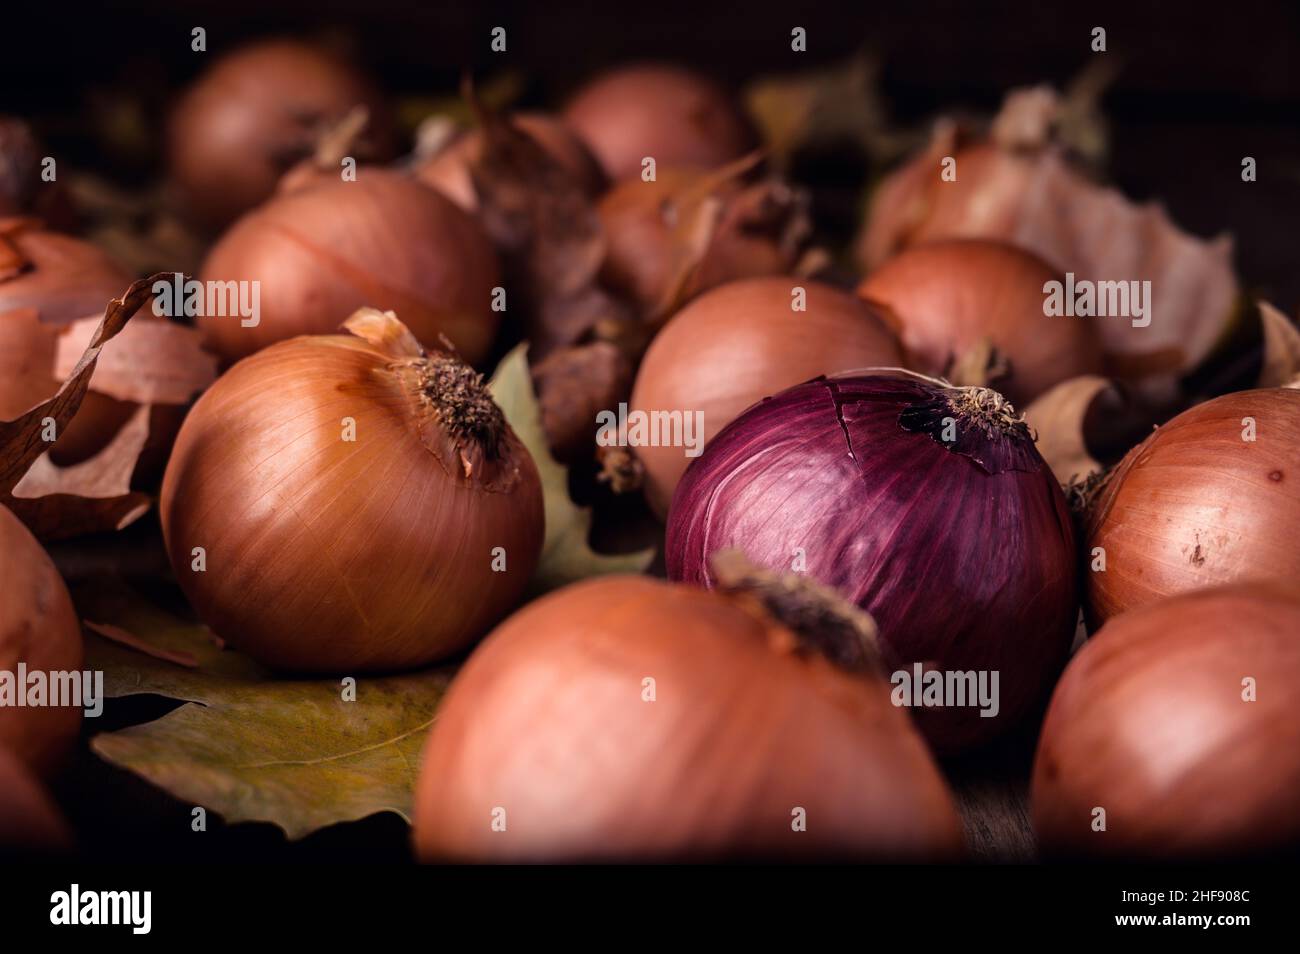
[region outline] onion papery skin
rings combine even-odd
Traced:
[[[1120,613],[1158,599],[1199,588],[1254,578],[1274,579],[1295,587],[1300,573],[1300,395],[1295,389],[1273,388],[1232,393],[1195,406],[1160,427],[1121,460],[1089,508],[1086,519],[1086,608],[1093,627]],[[1243,440],[1247,418],[1254,420],[1255,441]],[[1105,571],[1096,570],[1098,547],[1105,555]]]
[[[11,244],[28,264],[20,274],[0,282],[0,418],[13,419],[55,394],[62,383],[54,374],[60,336],[73,322],[102,314],[109,301],[122,295],[134,278],[96,246],[73,237],[46,230],[33,220],[12,219],[0,223],[0,240]],[[94,377],[74,418],[66,425],[49,451],[51,460],[59,466],[70,466],[86,461],[108,445],[135,412],[139,405],[96,391]],[[151,410],[149,451],[139,474],[157,474],[182,416],[174,406],[157,405]],[[26,308],[35,309],[40,323],[22,321],[17,313]],[[132,324],[162,320],[142,310]],[[166,371],[156,357],[148,370],[152,374]]]
[[[1101,373],[1103,365],[1099,338],[1092,321],[1109,320],[1045,315],[1045,283],[1060,279],[1053,269],[1036,256],[1007,243],[975,239],[932,242],[903,250],[871,273],[858,287],[858,294],[876,305],[907,351],[911,361],[908,366],[934,374],[946,374],[951,363],[987,337],[1011,366],[1009,376],[994,383],[1018,407],[1060,382],[1080,375]]]
[[[579,137],[558,119],[541,113],[524,113],[510,116],[510,122],[536,141],[590,196],[597,196],[606,184],[603,169]],[[479,129],[466,131],[415,170],[416,178],[439,191],[467,212],[474,213],[480,206],[470,170],[482,155],[483,135]]]
[[[629,408],[645,411],[702,411],[706,443],[742,412],[765,397],[817,376],[867,367],[892,367],[901,364],[900,346],[871,308],[844,292],[822,283],[788,277],[766,277],[728,283],[700,296],[676,314],[656,336],[640,366]],[[648,501],[661,518],[666,516],[677,484],[691,460],[681,447],[636,447],[637,457],[645,467],[645,489]],[[792,309],[792,291],[798,286],[806,291],[806,311]]]
[[[333,181],[279,196],[240,219],[213,248],[200,273],[204,281],[260,281],[260,323],[244,328],[238,316],[207,316],[196,319],[208,347],[229,363],[275,342],[303,334],[331,334],[357,309],[367,307],[396,311],[422,344],[438,348],[443,333],[470,364],[486,357],[500,318],[491,308],[493,290],[501,281],[494,249],[476,221],[449,200],[410,177],[394,172],[362,167],[355,182]]]
[[[27,307],[36,308],[40,313],[41,320],[55,326],[61,326],[89,316],[102,314],[108,301],[121,295],[134,278],[96,246],[71,236],[47,230],[33,219],[0,219],[0,240],[12,245],[28,265],[18,274],[0,281],[0,315]]]
[[[563,112],[564,121],[583,139],[601,164],[611,182],[642,174],[643,158],[654,157],[658,168],[678,166],[716,167],[751,150],[758,141],[752,125],[735,99],[710,79],[686,68],[662,64],[644,64],[617,69],[597,77],[576,93]]]
[[[48,794],[31,772],[15,755],[0,746],[0,858],[10,861],[17,857],[37,857],[64,853],[72,849],[73,839],[70,830]]]
[[[638,176],[615,184],[602,197],[597,208],[608,246],[600,275],[606,286],[624,295],[650,313],[670,296],[681,269],[683,238],[670,206],[675,198],[688,194],[715,176],[705,169],[662,168],[654,181],[644,182]],[[732,216],[722,221],[680,295],[684,300],[728,281],[787,272],[794,266],[797,249],[785,248],[778,236],[746,228]],[[723,201],[736,199],[744,184],[731,180],[715,184],[709,192]]]
[[[407,373],[412,366],[357,338],[321,335],[280,343],[236,364],[200,398],[183,425],[163,481],[160,509],[167,549],[179,582],[198,614],[221,638],[273,668],[321,672],[406,669],[452,655],[479,637],[518,600],[540,553],[543,522],[540,483],[532,458],[507,426],[496,463],[477,455],[468,477],[441,423]],[[507,571],[492,572],[494,547],[504,547]],[[206,549],[206,572],[193,571],[194,547]],[[344,417],[355,420],[355,442],[343,441]]]
[[[190,217],[208,229],[218,230],[272,195],[281,176],[298,161],[311,155],[321,134],[359,105],[366,108],[368,119],[363,135],[364,158],[380,162],[392,157],[396,148],[388,110],[372,85],[347,64],[312,44],[277,39],[253,43],[222,57],[189,88],[174,107],[168,127],[168,161],[171,178]]]
[[[714,551],[736,548],[758,565],[779,571],[797,570],[800,547],[807,574],[868,611],[878,623],[884,659],[892,673],[922,662],[941,670],[999,672],[999,714],[981,718],[977,707],[913,710],[928,739],[943,753],[968,748],[1012,725],[1043,697],[1065,661],[1076,623],[1075,544],[1070,518],[1061,490],[1024,429],[985,434],[967,414],[949,408],[946,390],[913,378],[866,375],[813,380],[762,401],[727,426],[688,469],[677,489],[667,525],[666,558],[669,578],[709,586],[716,584],[707,563]],[[946,416],[955,420],[955,440],[950,447],[938,441]]]
[[[1290,588],[1273,583],[1246,583],[1195,591],[1134,610],[1109,621],[1071,661],[1054,694],[1039,741],[1031,789],[1032,815],[1042,848],[1047,856],[1099,856],[1137,860],[1219,858],[1294,851],[1300,840],[1300,707],[1300,602],[1292,580]],[[1093,829],[1095,808],[1105,809],[1105,832]],[[1256,681],[1256,699],[1245,701],[1247,677]]]
[[[883,680],[840,670],[821,657],[775,651],[769,641],[781,625],[743,608],[726,596],[640,577],[609,577],[577,583],[531,604],[505,621],[472,656],[449,689],[425,748],[416,795],[413,833],[417,856],[425,861],[692,861],[749,858],[930,860],[955,857],[961,850],[960,827],[946,786],[909,721],[890,704]],[[792,809],[806,809],[807,831],[792,831]],[[493,812],[505,809],[506,831],[492,831]],[[647,677],[655,679],[654,701],[644,701]]]
[[[83,647],[80,623],[63,580],[43,548],[12,512],[0,505],[0,587],[4,588],[0,604],[0,670],[17,675],[19,662],[25,663],[29,673],[73,672],[82,669]],[[77,736],[83,711],[76,706],[0,706],[0,749],[8,749],[37,772],[48,775],[60,766]],[[26,692],[26,686],[16,685],[17,692]],[[0,787],[0,802],[6,789]]]

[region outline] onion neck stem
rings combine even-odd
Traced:
[[[835,591],[807,577],[792,573],[780,574],[756,566],[738,549],[716,551],[710,558],[710,566],[721,590],[732,594],[757,600],[765,614],[778,622],[798,639],[798,649],[820,655],[841,668],[852,671],[881,670],[877,625],[869,614],[840,597]]]

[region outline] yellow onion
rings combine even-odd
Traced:
[[[537,468],[472,369],[449,352],[425,352],[395,316],[366,309],[346,322],[353,336],[311,336],[280,343],[234,365],[196,404],[182,427],[164,478],[160,508],[167,549],[180,584],[201,618],[222,638],[263,662],[283,669],[344,672],[412,667],[451,655],[467,646],[515,604],[536,565],[544,526]]]
[[[775,179],[747,185],[725,170],[661,168],[654,182],[634,177],[615,184],[601,199],[597,208],[607,247],[599,276],[604,284],[651,314],[674,294],[681,302],[726,281],[787,272],[797,263],[806,224],[800,194]]]
[[[542,862],[777,858],[936,859],[958,854],[962,835],[949,791],[906,715],[892,705],[883,678],[831,662],[849,632],[835,629],[832,615],[798,601],[798,591],[777,592],[772,603],[749,592],[708,592],[641,577],[607,577],[570,586],[529,605],[499,626],[461,670],[444,700],[424,751],[416,794],[413,837],[421,860]],[[803,630],[780,621],[788,616],[807,625]]]
[[[1224,335],[1236,305],[1238,286],[1232,264],[1232,241],[1226,237],[1205,240],[1180,230],[1158,203],[1135,204],[1115,190],[1094,183],[1073,160],[1057,136],[1065,116],[1062,103],[1046,88],[1012,91],[986,138],[971,139],[953,122],[938,123],[929,146],[882,181],[873,194],[871,208],[858,245],[860,263],[870,271],[902,249],[939,239],[974,238],[1004,240],[1037,254],[1055,270],[1087,282],[1150,282],[1146,320],[1136,325],[1126,316],[1095,319],[1109,375],[1140,383],[1155,396],[1166,395],[1172,381],[1201,363]]]
[[[468,362],[477,363],[488,353],[500,316],[492,308],[492,290],[500,282],[494,249],[476,221],[439,193],[400,173],[363,167],[355,181],[335,180],[282,194],[240,219],[215,246],[202,267],[200,279],[217,282],[260,281],[260,321],[247,327],[239,316],[202,316],[197,322],[209,347],[229,363],[296,334],[330,334],[356,309],[369,306],[397,311],[420,342],[436,347],[444,334]]]
[[[520,129],[539,143],[548,155],[562,166],[587,193],[593,196],[601,191],[605,183],[604,173],[592,154],[574,132],[557,119],[542,113],[522,113],[511,116],[511,121]],[[415,174],[418,179],[435,188],[467,212],[476,212],[479,204],[470,170],[482,155],[484,134],[476,128],[459,136],[446,147],[416,168]]]
[[[893,367],[902,363],[898,344],[870,306],[826,284],[789,277],[767,277],[729,283],[698,297],[674,316],[652,342],[638,373],[628,408],[648,413],[660,411],[702,412],[706,442],[748,407],[767,396],[817,376],[867,367]],[[644,467],[647,498],[660,517],[666,514],[674,491],[690,460],[680,446],[641,446],[634,449]],[[805,289],[806,310],[794,311],[796,288]]]
[[[757,140],[752,125],[735,99],[713,81],[689,69],[665,64],[649,64],[620,68],[604,74],[587,83],[570,100],[563,113],[564,120],[583,139],[600,162],[611,182],[641,174],[643,158],[653,157],[660,168],[676,166],[713,167],[740,156],[754,147]]]
[[[339,59],[312,45],[292,40],[269,40],[243,47],[222,57],[205,72],[174,106],[168,130],[168,158],[171,177],[189,214],[201,224],[216,230],[272,195],[282,174],[313,152],[319,137],[357,106],[366,107],[370,119],[357,157],[383,161],[394,154],[394,139],[384,105],[368,81]]]
[[[1088,508],[1086,606],[1093,624],[1155,600],[1197,588],[1255,578],[1271,579],[1294,586],[1300,575],[1300,401],[1300,391],[1283,387],[1231,393],[1191,408],[1160,427],[1122,459]]]
[[[73,841],[71,832],[48,794],[27,767],[0,745],[0,858],[31,857],[62,853],[71,849]]]
[[[911,367],[933,374],[946,374],[953,363],[987,338],[1009,365],[1009,374],[997,381],[998,389],[1016,404],[1025,404],[1055,384],[1076,376],[1102,371],[1100,343],[1093,322],[1107,320],[1045,315],[1045,284],[1060,278],[1043,260],[1004,242],[981,240],[954,240],[926,243],[903,250],[869,274],[858,287],[858,294],[878,307],[912,359]]]
[[[81,670],[83,650],[80,624],[63,580],[43,548],[11,511],[0,505],[0,579],[4,594],[0,602],[0,671],[11,673],[16,681],[20,662],[28,672],[72,672]],[[39,772],[47,773],[58,767],[70,748],[81,723],[82,709],[68,706],[32,706],[0,705],[0,750],[8,749]],[[0,803],[4,800],[5,787],[0,786]],[[26,692],[26,686],[16,685],[17,692]]]
[[[1034,766],[1031,801],[1035,828],[1046,854],[1151,860],[1194,857],[1222,857],[1293,851],[1300,841],[1300,707],[1300,601],[1292,577],[1285,583],[1248,583],[1197,591],[1143,607],[1110,620],[1075,656],[1058,685],[1046,717]]]

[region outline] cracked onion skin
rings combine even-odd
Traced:
[[[347,322],[358,336],[306,336],[277,344],[235,365],[200,398],[183,425],[163,481],[160,509],[165,540],[176,577],[196,611],[218,636],[267,665],[286,670],[342,673],[410,668],[453,655],[473,642],[517,602],[538,559],[544,527],[540,483],[535,465],[472,370],[449,353],[423,351],[393,316],[365,311]],[[193,548],[205,549],[206,569],[195,572]],[[505,571],[493,572],[494,548],[504,550]],[[344,440],[345,417],[355,421],[355,441]]]
[[[320,182],[279,195],[239,220],[215,245],[200,271],[202,281],[260,281],[260,323],[244,328],[238,317],[210,316],[196,319],[207,346],[229,364],[273,343],[302,334],[331,334],[355,311],[363,306],[396,311],[421,343],[436,348],[444,334],[471,365],[482,361],[489,351],[500,317],[491,307],[493,289],[501,282],[495,252],[478,222],[440,193],[401,173],[362,166],[355,181]]]
[[[1160,427],[1124,457],[1101,488],[1086,512],[1086,604],[1090,625],[1097,626],[1119,613],[1189,590],[1250,579],[1270,579],[1294,586],[1300,571],[1300,389],[1274,388],[1230,393],[1191,408]],[[1105,571],[1094,570],[1096,547],[1105,552]],[[1254,420],[1255,441],[1243,440],[1247,418]]]
[[[1300,711],[1300,602],[1292,579],[1287,584],[1252,582],[1200,590],[1145,606],[1111,619],[1070,662],[1049,707],[1035,759],[1031,793],[1032,819],[1045,855],[1150,860],[1238,857],[1294,851],[1300,844]],[[1095,808],[1104,808],[1106,831],[1093,830]],[[1255,701],[1245,699],[1247,677],[1255,681]]]
[[[1004,242],[976,239],[931,242],[904,249],[871,272],[858,287],[858,294],[878,307],[886,323],[897,333],[911,360],[908,366],[932,374],[947,374],[950,364],[987,337],[1010,366],[1009,374],[996,382],[998,389],[1017,405],[1024,405],[1059,382],[1081,375],[1101,373],[1103,365],[1100,342],[1091,319],[1045,316],[1045,283],[1060,279],[1056,272],[1037,256]]]
[[[791,651],[789,629],[737,598],[641,577],[607,577],[575,584],[530,604],[501,624],[468,661],[451,686],[426,743],[416,792],[413,835],[417,857],[424,861],[594,862],[841,858],[912,861],[954,858],[961,850],[961,832],[950,794],[921,740],[878,677],[841,670],[822,656]],[[792,831],[792,810],[806,809],[806,832]],[[491,828],[496,809],[505,809],[506,831]],[[654,701],[643,701],[646,678],[654,679]]]
[[[0,670],[16,673],[19,662],[25,663],[29,671],[58,672],[82,669],[83,647],[80,623],[63,580],[44,549],[11,511],[0,505],[0,584],[4,595],[0,602]],[[74,707],[32,707],[0,706],[0,749],[8,749],[38,773],[47,775],[59,767],[73,744],[81,725],[82,709]]]
[[[288,39],[273,39],[250,44],[223,56],[186,91],[172,111],[167,132],[168,163],[171,178],[190,217],[208,229],[220,229],[273,194],[282,175],[296,163],[312,154],[321,133],[360,105],[367,109],[368,119],[363,139],[365,158],[378,161],[391,158],[396,148],[387,108],[373,86],[351,66],[316,45]]]
[[[717,584],[707,562],[717,550],[739,549],[758,565],[776,571],[794,570],[801,549],[806,573],[870,613],[879,625],[882,654],[891,672],[922,662],[943,670],[999,672],[999,713],[983,718],[975,706],[914,710],[918,723],[938,751],[967,750],[1010,728],[1042,700],[1065,662],[1076,624],[1076,559],[1073,527],[1062,492],[1025,427],[995,391],[945,388],[918,377],[847,375],[807,382],[764,400],[730,423],[689,467],[674,496],[668,521],[665,553],[669,578],[711,587]],[[944,442],[947,419],[953,420],[952,441]]]
[[[643,158],[653,156],[659,168],[679,166],[716,167],[753,149],[758,139],[752,125],[735,98],[709,78],[686,68],[665,64],[643,64],[614,69],[591,80],[574,95],[563,112],[564,121],[583,139],[601,164],[610,182],[641,175]]]
[[[770,395],[811,378],[864,367],[894,367],[902,363],[899,345],[870,306],[831,286],[806,279],[773,276],[728,283],[702,295],[678,312],[655,337],[639,369],[629,407],[649,412],[657,410],[703,411],[706,442],[751,405]],[[662,518],[667,514],[674,490],[691,460],[680,447],[638,447],[635,451],[645,470],[645,492],[650,505]],[[806,312],[792,310],[792,290],[797,286],[806,289]]]

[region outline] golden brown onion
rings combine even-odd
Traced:
[[[358,158],[384,160],[393,156],[394,140],[386,109],[372,86],[349,66],[313,45],[291,40],[269,40],[246,46],[222,57],[184,94],[173,111],[168,131],[169,171],[190,214],[201,224],[216,230],[272,195],[281,176],[297,162],[311,154],[321,134],[359,105],[368,108],[369,120]]]
[[[280,195],[238,221],[213,248],[200,273],[204,281],[260,281],[260,324],[244,327],[240,317],[208,316],[197,319],[209,347],[229,363],[296,334],[332,334],[355,309],[369,306],[396,311],[423,344],[437,347],[443,333],[471,365],[486,357],[500,317],[492,308],[492,290],[500,282],[495,252],[476,221],[439,193],[400,173],[363,167],[354,182],[339,180]]]
[[[953,240],[918,245],[904,250],[870,273],[858,287],[858,294],[879,307],[883,318],[897,334],[917,370],[939,375],[986,337],[1009,363],[1010,374],[994,383],[1014,403],[1022,406],[1057,383],[1082,374],[1099,373],[1102,368],[1101,348],[1093,322],[1111,319],[1046,316],[1044,284],[1060,277],[1040,258],[1001,241]]]
[[[556,161],[591,195],[597,195],[605,185],[604,173],[586,146],[574,132],[557,119],[543,113],[522,113],[511,116],[511,121],[540,144],[549,156]],[[439,191],[467,212],[476,212],[479,204],[470,170],[481,155],[483,146],[483,133],[476,129],[465,132],[415,170],[416,177]]]
[[[734,98],[710,79],[685,68],[659,63],[613,69],[589,82],[571,99],[563,113],[564,120],[588,144],[612,182],[640,174],[644,157],[653,157],[660,168],[675,166],[713,167],[738,157],[753,148],[757,139],[751,124]]]
[[[616,184],[602,198],[597,209],[606,240],[606,253],[599,276],[603,283],[651,314],[673,294],[683,301],[726,281],[787,272],[795,265],[800,247],[793,232],[802,226],[802,212],[796,194],[782,183],[771,181],[748,186],[713,169],[662,168],[654,182],[635,177]],[[708,213],[700,205],[715,201],[719,210],[705,248],[693,248],[698,239],[693,224]],[[686,268],[693,269],[684,288],[675,288]]]
[[[896,367],[902,362],[897,342],[868,304],[823,283],[788,277],[766,277],[728,283],[698,297],[673,317],[653,341],[640,367],[629,406],[630,410],[702,412],[706,442],[745,409],[765,397],[819,375],[870,367]],[[658,514],[665,515],[675,488],[690,461],[682,447],[638,447],[635,452],[645,467],[647,498]],[[795,288],[806,289],[806,311],[793,310]]]
[[[424,352],[394,316],[366,310],[347,322],[356,336],[302,337],[273,346],[235,365],[198,401],[183,425],[164,478],[160,508],[167,548],[178,579],[197,612],[220,636],[266,664],[285,669],[344,672],[414,667],[454,653],[468,645],[515,604],[536,565],[544,529],[540,485],[535,465],[472,369],[448,352]],[[195,548],[203,548],[204,570],[196,570]]]
[[[1155,860],[1289,851],[1300,843],[1300,710],[1300,605],[1292,576],[1287,585],[1253,583],[1203,590],[1161,601],[1115,618],[1082,647],[1056,689],[1040,738],[1032,782],[1032,819],[1047,854]]]
[[[47,793],[27,767],[0,745],[0,860],[20,856],[41,856],[66,852],[71,849],[73,842],[71,831]]]
[[[813,650],[750,596],[725,595],[639,577],[608,577],[573,585],[527,606],[498,627],[457,676],[441,708],[425,748],[415,802],[414,837],[417,855],[424,860],[537,862],[837,857],[912,860],[951,857],[960,851],[961,833],[950,795],[922,741],[877,675],[843,670]]]
[[[1256,578],[1276,580],[1294,587],[1300,573],[1300,390],[1274,388],[1231,393],[1191,408],[1160,427],[1121,460],[1088,510],[1085,560],[1092,566],[1086,581],[1087,609],[1094,624],[1161,598],[1198,588]]]
[[[45,551],[12,512],[0,505],[0,584],[4,594],[0,601],[0,670],[17,676],[19,663],[24,663],[28,672],[73,672],[82,669],[83,649],[80,624],[63,580]],[[81,708],[62,706],[31,706],[0,705],[0,749],[8,749],[39,772],[47,773],[58,767],[78,733],[82,714]],[[0,785],[0,802],[4,801],[5,788]],[[26,686],[16,686],[17,691],[26,692]]]

